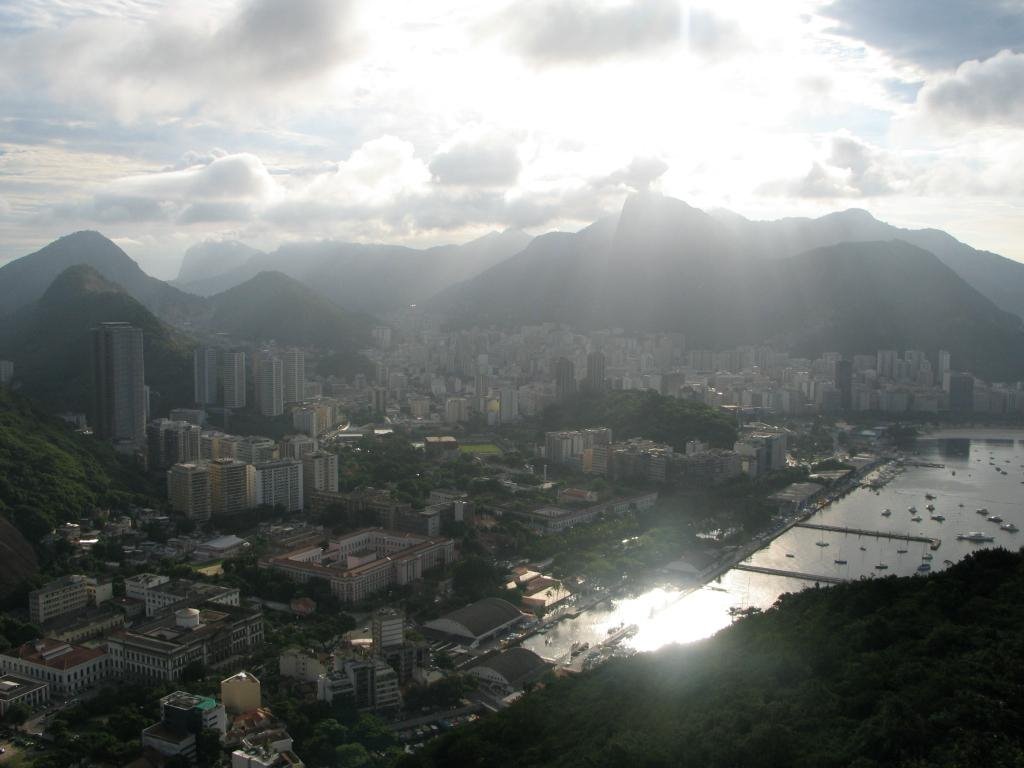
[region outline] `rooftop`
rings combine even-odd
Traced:
[[[488,597],[444,615],[441,619],[451,621],[461,625],[471,632],[475,636],[482,636],[524,615],[518,608],[502,598]]]
[[[511,684],[515,684],[547,669],[550,665],[534,652],[522,647],[515,647],[495,655],[476,665],[472,668],[486,668],[494,671]]]
[[[59,640],[45,638],[36,641],[23,644],[18,649],[9,651],[8,655],[16,657],[24,661],[41,665],[57,670],[66,670],[80,665],[101,657],[106,654],[106,650],[99,648],[90,648],[83,646],[70,644]]]

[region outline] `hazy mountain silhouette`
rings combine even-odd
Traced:
[[[178,274],[173,283],[184,290],[195,293],[190,287],[190,283],[201,283],[238,268],[251,258],[258,255],[263,255],[263,252],[237,241],[206,241],[192,246],[185,252]]]
[[[1024,264],[988,251],[978,250],[937,229],[923,229],[915,230],[896,227],[876,219],[869,212],[859,209],[850,209],[816,218],[787,218],[775,221],[751,221],[731,212],[715,211],[711,212],[749,252],[776,257],[783,257],[818,247],[845,242],[870,241],[899,239],[931,252],[967,282],[1002,308],[1024,318]]]
[[[1020,319],[999,309],[932,254],[908,244],[891,241],[849,243],[783,257],[784,249],[806,243],[800,227],[787,244],[779,233],[758,245],[748,229],[658,194],[631,196],[617,219],[605,220],[574,234],[557,233],[539,237],[521,253],[469,281],[442,292],[430,303],[460,324],[566,322],[584,328],[612,327],[685,332],[688,345],[715,348],[772,341],[783,347],[806,351],[872,352],[879,348],[949,348],[961,366],[995,378],[1015,378],[1024,372],[1024,341]]]
[[[285,244],[271,253],[255,253],[243,264],[214,277],[189,282],[188,289],[206,297],[225,291],[265,271],[278,271],[290,276],[345,308],[367,312],[379,312],[424,301],[452,283],[476,275],[523,249],[531,238],[521,231],[508,230],[500,233],[496,232],[462,245],[447,245],[423,250],[391,245],[347,243],[330,241]]]
[[[13,313],[39,299],[58,275],[68,268],[80,264],[89,265],[107,279],[115,282],[158,317],[168,322],[184,324],[200,315],[202,306],[201,300],[145,273],[120,247],[96,231],[80,231],[60,238],[36,252],[12,261],[0,268],[0,316]]]
[[[24,391],[56,410],[92,411],[91,329],[104,321],[125,321],[142,329],[144,336],[144,357],[147,383],[151,386],[152,413],[165,413],[168,408],[190,404],[192,399],[192,340],[166,325],[118,285],[108,280],[91,266],[79,264],[62,271],[39,299],[13,315],[0,320],[0,356],[14,360],[17,379]]]
[[[369,316],[344,310],[296,280],[279,272],[262,272],[244,283],[209,299],[212,308],[210,331],[224,333],[237,339],[258,342],[274,340],[280,343],[315,346],[327,350],[353,353],[370,345],[370,330],[374,321]]]

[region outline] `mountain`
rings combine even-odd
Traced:
[[[1024,264],[990,252],[974,249],[941,230],[900,228],[875,219],[869,212],[859,209],[851,209],[816,218],[787,218],[776,221],[751,221],[730,212],[713,210],[712,215],[729,229],[733,236],[750,252],[772,257],[783,257],[814,248],[846,242],[874,241],[899,239],[933,253],[969,284],[1001,308],[1024,318]]]
[[[206,241],[192,246],[185,253],[177,277],[173,282],[187,292],[191,283],[201,283],[238,268],[255,256],[264,255],[262,251],[250,247],[240,242],[232,241]]]
[[[39,404],[0,387],[0,556],[4,565],[0,570],[0,594],[36,569],[35,556],[26,541],[37,543],[58,524],[93,515],[97,510],[134,504],[151,505],[156,491],[133,462],[121,460],[109,445],[91,436],[78,434],[65,422],[50,415]],[[7,521],[17,529],[17,537],[10,530]]]
[[[369,345],[373,319],[363,314],[344,310],[299,282],[279,272],[261,272],[246,282],[209,299],[212,309],[210,329],[214,332],[256,342],[274,340],[279,343],[312,346],[354,356]]]
[[[494,233],[462,245],[447,245],[423,250],[391,245],[347,243],[330,241],[285,244],[272,253],[256,253],[240,266],[213,277],[188,283],[188,289],[207,297],[225,291],[265,271],[276,271],[286,274],[341,306],[352,310],[376,313],[422,302],[454,282],[478,274],[523,249],[532,238],[517,229]]]
[[[167,322],[185,326],[202,313],[202,300],[148,275],[116,244],[95,231],[81,231],[60,238],[38,251],[10,262],[0,268],[0,316],[10,314],[40,298],[56,277],[69,267],[81,264],[89,265],[108,280],[115,282],[153,313]]]
[[[723,348],[743,344],[772,343],[809,354],[833,350],[845,353],[869,353],[879,348],[949,349],[958,367],[968,368],[982,376],[1010,381],[1024,375],[1024,336],[1019,318],[999,309],[931,253],[896,240],[852,242],[781,256],[787,247],[801,247],[805,241],[795,238],[785,247],[767,237],[758,248],[734,224],[669,198],[647,193],[628,198],[619,217],[599,222],[577,233],[555,233],[538,237],[522,252],[470,280],[441,292],[428,304],[449,314],[455,324],[565,322],[581,328],[621,327],[643,331],[677,331],[685,333],[690,347]]]
[[[192,397],[192,341],[164,324],[139,302],[92,267],[80,264],[63,270],[38,300],[20,309],[15,315],[0,319],[0,356],[14,361],[17,380],[35,398],[56,410],[92,412],[91,328],[105,321],[125,321],[143,329],[146,381],[151,387],[152,413],[165,413],[168,408],[190,404]]]
[[[696,768],[735,766],[804,768],[1020,765],[1024,750],[1024,697],[1020,696],[1024,624],[1024,555],[997,549],[979,551],[944,571],[927,577],[873,579],[785,595],[770,610],[740,620],[706,641],[607,662],[592,672],[552,680],[505,709],[457,730],[399,761],[400,768],[453,768],[514,765],[520,768],[599,768],[617,766]]]

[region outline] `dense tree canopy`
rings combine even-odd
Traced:
[[[611,427],[616,440],[639,437],[666,443],[678,450],[683,450],[687,441],[695,439],[702,440],[717,448],[732,448],[736,438],[735,424],[727,416],[705,405],[660,395],[652,391],[614,391],[602,396],[583,393],[546,409],[543,420],[546,430],[606,426]]]
[[[1018,599],[1024,587],[1024,556],[1000,550],[982,550],[944,572],[929,577],[874,579],[784,596],[773,610],[744,619],[709,641],[608,664],[592,673],[555,683],[501,713],[446,738],[419,755],[407,758],[402,766],[591,766],[808,766],[1012,766],[1024,762],[1024,607]]]

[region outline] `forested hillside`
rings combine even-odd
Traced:
[[[133,502],[152,503],[154,490],[134,466],[115,455],[111,447],[90,436],[80,435],[64,422],[49,415],[32,402],[0,387],[0,516],[9,519],[29,542],[36,543],[59,523],[88,515],[99,509],[122,506]]]
[[[1024,556],[1002,550],[982,550],[946,571],[927,577],[874,579],[784,596],[773,609],[739,622],[708,641],[609,664],[592,673],[551,684],[503,712],[448,737],[424,752],[401,762],[402,767],[502,766],[578,768],[604,766],[723,768],[727,766],[775,766],[821,768],[848,766],[1020,766],[1024,759]]]

